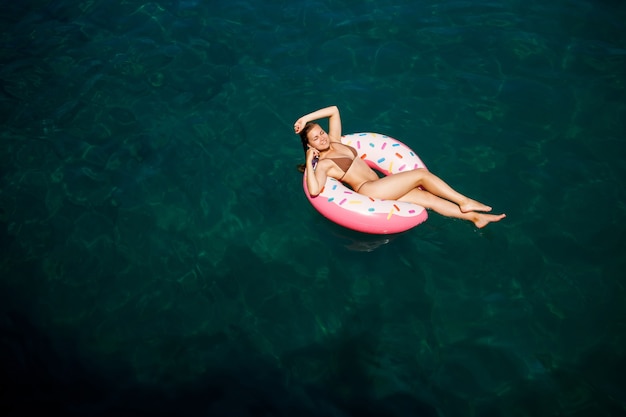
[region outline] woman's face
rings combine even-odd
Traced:
[[[328,135],[319,125],[315,125],[314,127],[310,129],[307,135],[309,145],[314,148],[320,151],[323,151],[329,148],[330,142]]]

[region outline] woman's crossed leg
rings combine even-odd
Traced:
[[[363,184],[359,189],[359,193],[375,198],[390,199],[413,203],[425,207],[445,216],[472,221],[476,227],[481,228],[492,222],[498,221],[507,216],[503,214],[496,215],[486,213],[492,208],[459,193],[438,177],[423,168],[414,170],[394,174]]]

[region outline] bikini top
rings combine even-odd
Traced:
[[[353,147],[346,145],[344,146],[346,146],[350,149],[354,156],[354,158],[345,157],[333,158],[327,158],[333,161],[344,173],[343,175],[339,180],[341,181],[353,163],[357,156],[357,152]]]

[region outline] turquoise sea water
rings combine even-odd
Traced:
[[[51,415],[348,416],[615,416],[626,415],[626,291],[624,287],[626,145],[626,6],[620,1],[266,1],[25,1],[0,5],[0,373],[0,405],[4,415],[26,415],[40,405]],[[341,109],[345,132],[372,131],[393,135],[417,151],[429,168],[459,190],[508,214],[506,220],[478,231],[469,223],[432,214],[425,224],[398,236],[367,236],[330,224],[307,204],[296,167],[303,153],[291,125],[302,114],[333,103]]]

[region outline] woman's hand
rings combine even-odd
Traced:
[[[308,163],[312,162],[315,157],[319,157],[319,151],[316,149],[312,147],[308,147],[306,154],[306,159],[307,163]]]
[[[313,197],[319,195],[323,187],[319,185],[325,183],[327,173],[323,170],[317,169],[319,157],[320,152],[316,149],[309,146],[306,153],[306,181],[309,194]]]
[[[296,134],[299,134],[302,130],[303,129],[307,122],[304,118],[305,117],[301,117],[295,122],[294,126],[294,130]]]

